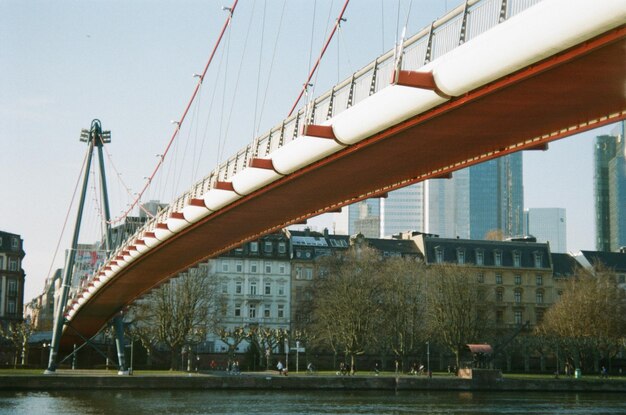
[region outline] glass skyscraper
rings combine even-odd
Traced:
[[[426,224],[426,232],[440,235],[447,238],[480,239],[519,236],[523,234],[523,177],[522,152],[481,163],[453,173],[453,179],[446,181],[429,181],[427,188],[428,210]]]
[[[390,192],[387,198],[366,200],[349,206],[349,231],[351,235],[362,233],[367,237],[387,237],[404,231],[413,230],[436,234],[445,237],[459,237],[465,239],[485,239],[490,232],[505,237],[523,235],[523,196],[522,153],[516,153],[511,155],[489,161],[455,172],[452,179],[433,179]]]
[[[596,136],[594,152],[594,183],[596,222],[596,249],[600,251],[618,251],[621,247],[626,246],[626,163],[625,122],[621,121],[609,135]]]

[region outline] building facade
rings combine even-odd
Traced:
[[[22,263],[25,253],[23,246],[23,241],[20,235],[0,231],[0,322],[5,328],[9,323],[22,321],[23,317],[25,273],[22,267]]]
[[[247,242],[240,247],[209,261],[210,274],[215,275],[218,281],[218,289],[225,302],[224,312],[220,319],[220,325],[229,330],[240,327],[256,326],[273,329],[288,329],[290,317],[290,292],[291,268],[289,254],[289,240],[284,232],[264,236],[254,241]],[[227,350],[228,346],[214,336],[209,336],[210,351],[220,352]],[[239,345],[239,351],[244,351],[248,347],[248,343]]]
[[[411,236],[423,254],[425,263],[429,265],[449,263],[468,266],[475,270],[477,279],[486,289],[488,305],[492,305],[493,319],[497,329],[512,329],[528,322],[532,327],[541,322],[548,306],[555,302],[557,293],[552,273],[552,261],[549,244],[545,243],[514,241],[498,241],[455,239],[442,238],[417,233]]]

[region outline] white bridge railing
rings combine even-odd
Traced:
[[[397,61],[394,48],[381,56],[303,107],[219,165],[205,177],[197,182],[185,193],[179,197],[118,246],[102,267],[84,282],[80,290],[71,294],[66,314],[69,319],[92,293],[116,273],[126,262],[130,262],[143,252],[173,234],[172,229],[177,227],[176,221],[190,220],[186,214],[181,218],[181,212],[193,205],[192,201],[201,199],[209,192],[218,188],[218,182],[226,182],[251,165],[251,160],[266,158],[300,136],[304,125],[320,125],[390,85]],[[542,0],[467,0],[466,2],[408,39],[402,45],[401,69],[415,71],[447,53]],[[207,209],[202,206],[197,206],[199,210]]]

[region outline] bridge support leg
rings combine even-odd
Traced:
[[[118,314],[113,320],[114,329],[115,335],[115,342],[117,351],[118,361],[118,375],[128,375],[129,372],[126,366],[125,359],[125,345],[123,323],[123,318],[121,314]]]

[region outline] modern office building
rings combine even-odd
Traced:
[[[567,252],[566,234],[566,210],[563,208],[531,208],[524,211],[524,234],[534,236],[538,242],[548,242],[550,245],[551,252],[559,253],[563,253]]]
[[[374,238],[386,237],[410,230],[415,230],[448,237],[456,237],[468,239],[484,239],[490,232],[505,237],[520,236],[523,232],[523,178],[522,153],[515,153],[510,155],[489,161],[455,172],[451,180],[433,179],[391,192],[386,198],[365,200],[349,207],[349,234],[354,235],[360,233],[367,237]],[[376,233],[376,225],[380,226]]]
[[[520,236],[523,232],[523,178],[522,153],[515,153],[510,155],[481,163],[453,173],[453,178],[449,180],[429,180],[426,185],[425,232],[451,238],[474,239],[484,239],[491,233],[505,237]]]
[[[626,123],[622,121],[612,130],[610,135],[596,136],[594,152],[594,183],[596,219],[596,249],[600,251],[610,251],[617,252],[622,247],[626,245],[626,150],[625,127]]]
[[[24,286],[25,280],[25,273],[22,267],[22,262],[25,255],[23,248],[23,241],[19,235],[6,232],[0,231],[0,324],[5,327],[12,322],[20,322],[23,318]]]

